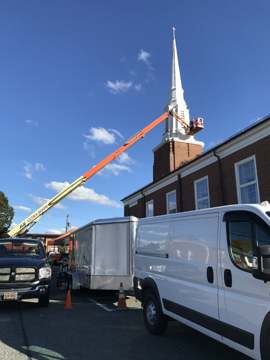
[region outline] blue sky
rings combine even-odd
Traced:
[[[270,55],[269,45],[270,21],[270,3],[266,0],[203,0],[148,1],[62,0],[49,1],[33,0],[16,0],[0,2],[0,124],[1,164],[0,189],[5,192],[16,211],[14,222],[18,223],[47,198],[51,198],[64,183],[73,181],[136,132],[162,113],[167,102],[170,85],[172,33],[171,28],[175,25],[185,99],[190,109],[191,117],[200,116],[205,119],[205,129],[198,137],[209,148],[269,113]],[[162,124],[110,168],[89,181],[81,192],[61,202],[61,206],[49,211],[31,231],[37,232],[42,231],[60,231],[64,227],[66,214],[70,214],[70,220],[73,226],[80,226],[96,218],[120,216],[124,213],[119,200],[152,180],[152,148],[160,142],[163,129]]]

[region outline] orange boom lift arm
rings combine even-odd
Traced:
[[[141,139],[149,132],[163,121],[168,118],[169,114],[168,112],[164,112],[161,116],[156,119],[128,140],[121,146],[116,150],[90,169],[60,192],[56,194],[53,198],[49,200],[24,220],[8,232],[9,236],[14,237],[24,233],[28,229],[34,225],[40,218],[40,217],[64,198],[67,196],[77,188],[82,185],[98,172],[124,152],[136,143]]]

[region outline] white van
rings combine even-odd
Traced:
[[[234,205],[147,218],[139,221],[136,240],[134,286],[136,297],[142,301],[145,325],[152,334],[162,334],[166,328],[168,319],[173,318],[255,359],[270,360],[270,204],[266,202],[260,205]]]

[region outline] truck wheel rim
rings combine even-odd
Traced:
[[[154,325],[156,323],[157,313],[156,307],[154,303],[153,302],[149,302],[151,303],[148,303],[146,310],[146,314],[147,320],[148,321],[150,325]]]

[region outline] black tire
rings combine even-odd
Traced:
[[[39,299],[38,302],[39,306],[44,307],[48,307],[49,305],[49,303],[50,297],[48,292],[46,295],[42,295]]]
[[[167,328],[168,321],[166,316],[163,314],[160,302],[159,301],[155,294],[151,291],[148,291],[144,294],[143,299],[143,312],[144,322],[147,329],[151,334],[157,335],[161,335],[164,333]]]
[[[269,343],[270,337],[270,313],[268,313],[264,320],[261,331],[260,341],[261,355],[261,359],[264,360],[269,360],[270,348],[270,341]]]

